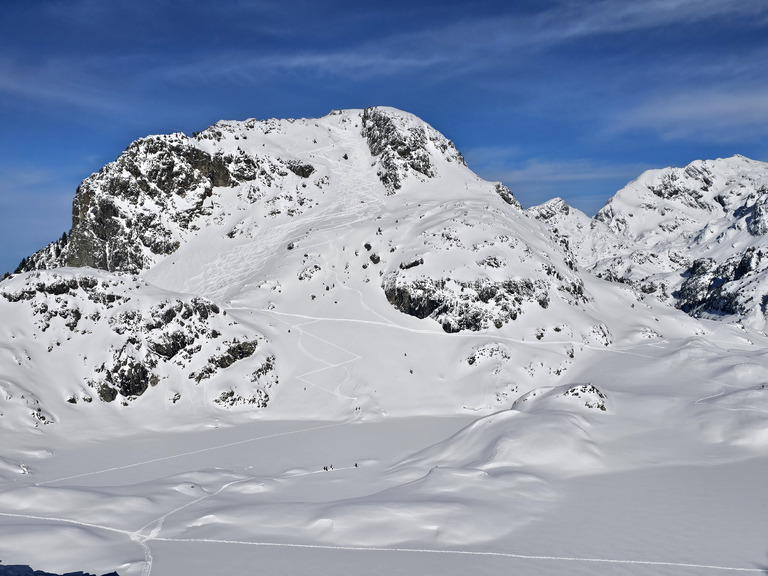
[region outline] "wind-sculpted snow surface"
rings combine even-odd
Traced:
[[[0,565],[0,576],[62,576],[51,572],[46,572],[34,569],[28,565]],[[80,571],[76,572],[71,572],[63,576],[96,576],[96,575]],[[115,571],[110,573],[101,575],[104,576],[119,576]]]
[[[538,390],[529,393],[514,403],[511,410],[499,412],[478,420],[446,441],[416,455],[413,461],[406,462],[402,466],[413,466],[416,461],[423,470],[436,467],[463,468],[486,471],[507,469],[539,474],[554,470],[559,474],[595,471],[601,467],[599,449],[589,437],[589,423],[576,412],[567,411],[568,406],[577,406],[578,402],[556,401],[556,410],[542,408],[542,402],[534,409],[524,403],[547,391]],[[575,387],[568,386],[558,395],[567,400],[576,396],[567,393]]]

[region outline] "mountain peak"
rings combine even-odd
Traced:
[[[216,205],[224,199],[226,188],[237,188],[248,197],[247,204],[277,188],[296,190],[284,199],[297,202],[298,206],[284,208],[291,214],[305,211],[312,203],[307,193],[331,185],[331,178],[345,178],[351,169],[364,173],[370,170],[370,156],[374,157],[375,172],[386,194],[394,194],[410,180],[434,179],[449,163],[468,169],[452,142],[419,118],[394,108],[378,107],[361,110],[337,110],[320,119],[220,121],[190,138],[181,133],[148,136],[131,143],[120,157],[83,181],[74,196],[72,228],[65,241],[56,241],[23,261],[18,271],[69,266],[88,266],[101,269],[134,272],[147,268],[173,252],[195,231],[208,226]]]
[[[423,121],[414,116],[392,108],[377,107],[365,109],[362,114],[363,129],[362,134],[368,144],[371,154],[378,158],[378,174],[388,193],[393,194],[402,187],[404,178],[410,173],[430,178],[436,176],[435,159],[441,157],[448,162],[455,161],[466,166],[463,158],[451,141]]]

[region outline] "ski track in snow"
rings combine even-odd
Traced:
[[[518,554],[506,552],[445,549],[425,549],[390,547],[366,547],[247,541],[195,538],[165,538],[157,536],[158,529],[145,536],[140,533],[154,523],[159,523],[172,514],[204,499],[218,494],[230,486],[247,479],[227,483],[216,492],[205,496],[178,508],[149,523],[137,531],[132,531],[96,524],[62,518],[0,512],[0,516],[13,518],[54,522],[108,531],[125,535],[141,546],[145,554],[145,565],[141,576],[149,576],[153,563],[151,552],[147,543],[152,541],[171,543],[206,543],[248,546],[294,548],[345,551],[406,553],[415,554],[438,554],[504,558],[525,560],[612,564],[646,566],[661,566],[675,568],[689,568],[733,572],[757,573],[764,574],[765,570],[761,568],[738,567],[664,561],[625,559],[597,558]]]
[[[253,479],[255,477],[250,476],[225,484],[214,493],[206,494],[192,501],[186,503],[152,520],[134,532],[106,526],[59,518],[16,514],[0,512],[0,516],[26,518],[68,523],[96,529],[101,529],[128,535],[130,539],[142,548],[145,558],[142,576],[150,576],[153,564],[153,558],[149,544],[153,540],[159,540],[158,536],[167,518],[180,511],[219,494],[232,485]],[[345,421],[256,437],[229,443],[148,460],[37,483],[39,486],[121,470],[217,450],[275,437],[298,434],[333,427],[346,425],[358,419],[360,415],[356,414],[351,418]],[[316,322],[311,320],[291,325],[303,336],[309,336],[349,354],[352,358],[338,363],[330,363],[309,352],[299,342],[299,349],[306,355],[327,365],[318,369],[299,375],[297,379],[326,392],[348,400],[356,400],[356,398],[342,394],[340,390],[342,381],[336,390],[328,390],[311,382],[307,376],[343,366],[360,359],[358,355],[336,344],[305,331],[302,326]],[[289,477],[295,477],[316,472],[309,472],[302,474],[294,474]],[[142,533],[152,527],[148,535]]]
[[[314,224],[325,225],[322,230],[327,240],[311,246],[320,246],[330,242],[330,233],[345,229],[353,231],[353,224],[368,220],[384,202],[378,193],[375,185],[354,169],[355,161],[335,167],[341,178],[331,184],[334,188],[333,200],[326,196],[326,202],[331,202],[313,214],[306,214],[295,222],[288,221],[278,225],[270,226],[257,238],[257,242],[246,242],[233,247],[221,255],[214,261],[203,266],[199,273],[185,281],[183,288],[184,292],[203,293],[213,300],[226,299],[234,295],[227,292],[230,286],[247,286],[247,280],[256,276],[286,239],[297,235],[299,231],[307,228],[312,229]],[[349,148],[349,153],[355,154],[357,140],[348,130],[335,128],[337,143],[315,150],[314,155],[332,165],[337,163],[338,158],[330,156],[337,155],[339,149]],[[327,223],[342,220],[338,225],[326,228]],[[365,201],[359,200],[364,195]]]
[[[340,391],[342,384],[349,380],[349,372],[346,368],[346,365],[359,360],[361,357],[346,349],[329,341],[304,330],[302,326],[315,323],[315,321],[310,321],[297,324],[288,324],[291,328],[296,329],[300,332],[300,337],[298,345],[298,349],[307,356],[326,365],[322,367],[296,376],[296,379],[310,386],[344,399],[355,401],[358,398],[345,395]],[[334,364],[327,361],[311,353],[302,345],[301,336],[308,336],[338,349],[350,355],[350,359]],[[312,382],[307,377],[333,368],[344,367],[346,376],[339,384],[335,390],[329,390]]]
[[[469,338],[489,340],[519,344],[537,348],[558,345],[565,345],[578,346],[588,349],[630,355],[655,360],[655,356],[633,352],[628,349],[621,349],[614,346],[600,346],[588,344],[581,340],[558,340],[536,341],[508,337],[486,333],[466,333],[462,335]],[[439,337],[452,336],[441,330],[413,328],[401,325],[391,321],[382,322],[378,321],[361,319],[324,317],[284,312],[264,308],[257,311],[274,316],[281,316],[305,319],[309,322],[323,321],[328,322],[364,324],[390,328],[418,334],[430,335]],[[630,347],[635,348],[636,344]]]
[[[326,392],[328,391],[308,381],[305,377],[329,368],[352,362],[361,358],[352,352],[334,343],[304,331],[300,327],[322,321],[357,323],[386,327],[423,334],[442,335],[444,333],[434,330],[409,328],[395,323],[383,317],[384,322],[370,320],[317,317],[306,315],[281,312],[273,310],[263,309],[259,312],[268,313],[280,321],[308,335],[337,348],[354,356],[351,360],[302,374],[297,378]],[[568,344],[573,346],[580,345],[588,349],[603,351],[634,356],[654,360],[653,356],[618,348],[613,346],[603,347],[586,344],[572,340],[549,341],[543,342],[532,342],[506,337],[496,337],[497,340],[529,345],[537,347],[544,345],[559,345]],[[751,411],[767,414],[768,410],[747,407],[741,408],[732,408],[720,406],[714,406],[720,409],[730,411]],[[706,400],[722,396],[727,392],[724,387],[720,393],[695,400],[694,405],[700,405]],[[278,317],[280,316],[300,318],[307,322],[292,325]],[[660,342],[649,343],[648,346],[661,348],[660,344],[669,342],[665,339]],[[467,336],[478,338],[487,338],[486,334],[467,334]],[[746,390],[752,387],[740,388],[733,385],[724,386]],[[311,356],[321,362],[325,361],[320,358]],[[731,344],[723,341],[713,341]],[[374,312],[378,317],[382,316]]]
[[[346,425],[358,419],[361,415],[355,414],[350,418],[341,422],[336,422],[289,431],[254,437],[238,441],[161,457],[133,463],[40,482],[34,485],[41,486],[121,470],[142,466],[155,463],[218,450],[271,438],[298,434],[328,428]],[[356,400],[356,398],[342,394],[339,389],[334,391],[328,390],[316,385],[307,379],[307,376],[346,365],[361,358],[352,352],[338,345],[303,330],[301,326],[310,322],[305,322],[291,326],[298,329],[302,335],[309,336],[349,354],[352,358],[338,363],[329,363],[316,356],[311,354],[300,346],[303,353],[327,365],[323,367],[301,374],[296,378],[323,391],[348,400]]]
[[[755,385],[744,387],[742,387],[731,384],[724,384],[722,389],[719,393],[713,394],[699,399],[693,404],[697,405],[701,405],[707,400],[713,399],[724,396],[726,393],[726,388],[733,388],[739,391],[743,391],[756,389]],[[758,408],[746,407],[737,408],[721,406],[715,404],[714,407],[722,410],[731,411],[743,411],[763,413],[768,413],[768,410]],[[709,379],[705,381],[715,384],[720,384],[720,383]]]
[[[103,525],[62,518],[21,514],[16,513],[0,512],[0,516],[63,523],[112,532],[126,535],[143,549],[146,564],[142,570],[142,576],[150,576],[153,563],[153,558],[149,544],[153,540],[162,540],[156,537],[160,532],[166,519],[170,516],[182,510],[209,498],[216,496],[229,487],[238,483],[254,479],[251,475],[247,477],[225,484],[214,493],[206,494],[194,500],[184,504],[150,521],[136,531],[125,530]],[[120,470],[212,451],[275,437],[304,433],[326,428],[346,425],[357,419],[360,415],[356,415],[350,419],[340,422],[251,438],[239,441],[153,459],[121,466],[109,468],[38,483],[35,486],[39,486]],[[151,526],[155,526],[147,536],[142,533]],[[301,475],[297,474],[290,477]]]
[[[736,567],[677,562],[596,558],[518,554],[502,552],[446,549],[427,549],[384,547],[364,547],[262,542],[240,541],[209,539],[191,539],[157,538],[156,541],[169,542],[208,543],[258,546],[267,547],[279,547],[347,551],[384,552],[426,554],[438,554],[476,556],[495,557],[526,560],[595,563],[649,566],[660,566],[678,568],[689,568],[765,574],[765,570],[761,568]]]
[[[134,532],[94,524],[65,519],[2,513],[0,515],[69,523],[125,534],[140,546],[144,552],[145,560],[142,576],[150,576],[154,564],[149,542],[210,543],[250,546],[297,548],[345,551],[380,552],[482,556],[537,561],[595,563],[646,566],[662,566],[672,568],[689,568],[705,570],[754,573],[764,573],[763,569],[662,561],[601,558],[588,558],[547,555],[528,555],[503,552],[442,549],[422,549],[378,547],[335,546],[327,545],[244,541],[216,539],[164,538],[159,535],[167,518],[178,512],[220,494],[230,486],[253,479],[249,477],[227,483],[217,490],[186,503],[152,520]],[[336,390],[328,390],[311,382],[307,377],[324,371],[344,366],[360,359],[359,355],[335,343],[306,331],[304,327],[323,321],[365,323],[423,333],[442,334],[433,330],[420,330],[404,327],[390,321],[382,322],[366,320],[313,317],[305,315],[277,312],[273,310],[262,310],[300,333],[299,349],[307,356],[326,365],[297,376],[298,380],[323,391],[350,400],[356,399],[339,392],[343,381]],[[346,425],[357,419],[358,415],[346,421],[287,432],[273,434],[169,456],[123,466],[40,483],[40,485],[142,465],[220,449],[274,437],[297,434],[330,427]],[[330,363],[311,353],[301,345],[301,336],[313,338],[350,355],[349,359],[336,363]],[[614,348],[585,345],[586,348],[608,351],[652,359],[651,356]],[[573,341],[541,342],[534,343],[510,338],[499,339],[538,346],[550,344],[577,344]],[[725,388],[721,393],[697,400],[695,404],[725,394]],[[288,475],[294,477],[316,474],[319,470]],[[296,318],[303,321],[292,324],[279,316]],[[480,334],[469,334],[479,338],[488,336]],[[143,533],[152,527],[148,535]],[[727,410],[740,410],[731,408],[723,408]]]
[[[144,550],[145,556],[145,565],[142,571],[142,576],[150,576],[153,564],[153,559],[148,541],[156,540],[167,518],[174,514],[209,498],[215,497],[227,488],[233,485],[253,479],[250,475],[249,477],[227,483],[220,488],[215,492],[206,494],[194,500],[180,506],[147,523],[136,531],[129,534],[130,538],[138,544]],[[143,532],[151,526],[154,526],[148,535],[144,536]]]
[[[142,466],[150,464],[198,454],[250,443],[270,438],[299,434],[316,430],[345,425],[357,419],[357,415],[347,420],[316,426],[250,438],[238,441],[166,456],[156,458],[124,465],[74,475],[40,482],[35,484],[37,486],[42,486],[85,477]]]

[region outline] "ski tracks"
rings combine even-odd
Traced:
[[[652,560],[560,556],[554,555],[533,555],[494,551],[481,551],[446,549],[427,549],[392,547],[367,547],[306,544],[199,538],[168,538],[158,536],[165,519],[176,512],[220,493],[231,485],[251,479],[247,478],[225,484],[215,492],[204,496],[177,508],[152,521],[136,531],[123,530],[108,526],[62,518],[13,513],[0,512],[0,517],[61,523],[127,535],[142,548],[145,556],[145,565],[142,570],[142,576],[150,576],[153,564],[153,558],[148,543],[152,541],[170,543],[224,544],[241,546],[310,549],[334,551],[399,553],[508,558],[508,559],[570,563],[584,563],[618,565],[628,565],[652,567],[685,568],[726,572],[765,574],[765,569],[757,568]],[[157,526],[148,534],[143,536],[142,532],[154,524]]]
[[[297,374],[296,379],[310,386],[343,399],[353,401],[357,401],[356,397],[346,395],[341,392],[341,387],[344,382],[348,381],[349,377],[349,371],[345,368],[348,365],[362,358],[359,355],[328,340],[313,334],[303,328],[320,320],[311,320],[292,324],[278,317],[276,319],[299,332],[299,338],[298,349],[308,357],[325,365],[321,367],[298,375]],[[322,343],[337,349],[350,356],[347,360],[336,363],[329,362],[307,350],[300,340],[305,336],[310,337]],[[339,383],[335,390],[329,390],[315,383],[308,378],[311,376],[326,371],[332,370],[337,368],[344,368],[345,372],[345,379]],[[268,309],[263,312],[273,312]]]
[[[367,166],[368,159],[359,158],[359,138],[345,130],[339,129],[336,134],[337,145],[316,150],[315,155],[329,165],[335,165],[334,172],[340,176],[329,185],[333,192],[325,197],[326,205],[296,216],[291,220],[267,227],[250,241],[239,243],[220,255],[213,261],[203,265],[201,271],[185,283],[184,289],[189,292],[202,293],[213,299],[228,299],[230,287],[243,285],[248,279],[258,275],[282,245],[305,231],[316,228],[326,238],[316,245],[330,244],[332,232],[346,229],[351,230],[353,224],[370,219],[383,203],[383,186],[379,189],[368,179],[364,178],[357,166]],[[349,160],[341,162],[330,154],[337,153],[339,149],[348,149],[351,156]]]
[[[255,478],[249,476],[226,484],[215,492],[207,494],[184,504],[154,519],[135,531],[121,529],[106,525],[86,522],[66,518],[3,512],[0,512],[0,517],[4,517],[44,521],[71,525],[121,534],[127,536],[141,548],[144,554],[144,566],[142,570],[142,576],[149,576],[152,570],[153,558],[149,544],[152,540],[159,540],[158,536],[167,518],[182,510],[193,506],[202,501],[216,496],[231,486]],[[124,465],[42,482],[35,484],[41,486],[121,470],[132,468],[222,449],[276,437],[301,434],[327,428],[346,425],[357,419],[357,415],[348,420],[256,437],[229,443]],[[148,535],[143,533],[152,526]]]
[[[282,436],[295,435],[327,428],[345,425],[355,420],[356,416],[344,421],[326,424],[260,436],[218,445],[146,460],[124,465],[112,467],[50,480],[40,482],[35,484],[37,486],[42,486],[66,481],[111,472],[118,471],[151,464],[203,453],[246,444],[263,440]]]

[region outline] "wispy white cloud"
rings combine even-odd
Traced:
[[[456,65],[456,56],[470,58],[479,63],[500,56],[509,57],[518,49],[545,49],[571,41],[601,35],[621,33],[677,24],[688,25],[715,19],[719,25],[725,24],[729,18],[738,18],[740,27],[752,27],[764,25],[768,22],[768,5],[762,0],[744,0],[738,3],[719,0],[637,0],[630,2],[623,0],[600,0],[589,2],[563,2],[540,12],[522,15],[512,13],[505,15],[462,20],[438,27],[426,27],[418,31],[401,34],[395,33],[369,47],[384,52],[398,52],[403,50],[415,55],[438,52],[445,54]]]
[[[0,165],[0,256],[0,275],[7,271],[12,271],[22,259],[56,238],[71,226],[71,206],[74,190],[52,171],[33,166],[25,168]]]
[[[641,172],[650,167],[638,164],[621,164],[602,162],[587,159],[565,160],[551,160],[534,158],[524,160],[515,165],[499,166],[484,173],[499,180],[519,186],[556,186],[562,183],[611,181],[619,179],[628,181],[638,176]]]
[[[705,90],[693,90],[656,98],[632,109],[626,110],[613,119],[609,131],[617,132],[636,131],[652,131],[669,140],[697,138],[717,142],[736,142],[763,137],[768,127],[768,85],[760,87],[754,87],[741,91]]]
[[[70,106],[114,112],[125,106],[128,95],[121,88],[122,81],[106,71],[120,65],[119,59],[85,58],[52,58],[36,64],[22,64],[9,58],[0,58],[0,92],[46,102],[54,102]]]
[[[153,77],[177,82],[200,81],[214,81],[223,78],[233,81],[260,83],[275,75],[307,73],[324,76],[343,76],[348,78],[365,79],[373,76],[384,77],[411,72],[417,72],[447,63],[447,57],[438,54],[422,57],[405,54],[395,54],[362,50],[339,50],[326,52],[311,53],[307,52],[255,55],[245,52],[231,52],[209,55],[181,64],[168,64],[147,72]]]
[[[741,2],[725,2],[721,0],[642,0],[631,2],[620,0],[603,0],[598,2],[584,3],[565,3],[542,17],[542,29],[551,33],[556,31],[561,37],[568,38],[591,36],[598,34],[625,32],[681,23],[689,24],[717,18],[750,16],[753,25],[763,24],[768,16],[768,5],[760,0],[745,0]],[[551,38],[551,34],[541,34],[542,38]]]
[[[619,189],[651,166],[641,164],[599,162],[588,159],[573,159],[557,160],[537,158],[517,158],[494,165],[489,163],[477,170],[486,179],[503,182],[509,187],[525,207],[539,204],[555,197],[561,197],[574,206],[588,214],[593,214]]]
[[[500,166],[508,166],[513,163],[519,162],[525,150],[520,146],[514,145],[504,145],[502,146],[486,146],[469,148],[461,151],[467,163],[475,169],[483,169],[498,170]]]
[[[75,190],[64,183],[67,179],[54,171],[36,166],[22,167],[10,167],[0,165],[0,209],[0,213],[5,213],[5,208],[11,208],[32,203],[37,204],[41,199],[45,199],[43,205],[51,204],[58,208],[71,203]],[[42,211],[47,208],[41,206]]]
[[[718,0],[602,0],[593,2],[564,2],[546,10],[524,15],[512,13],[495,17],[466,18],[438,26],[426,21],[406,33],[390,28],[366,40],[338,44],[334,47],[315,47],[310,51],[287,43],[257,54],[244,48],[232,49],[229,43],[225,49],[214,45],[207,50],[203,39],[198,50],[172,56],[142,54],[140,44],[135,54],[121,57],[62,55],[35,63],[21,63],[7,56],[0,61],[0,92],[112,112],[129,104],[130,98],[150,98],[149,92],[156,83],[186,83],[222,80],[257,83],[276,75],[305,75],[338,76],[348,80],[395,77],[407,74],[432,75],[444,79],[493,68],[501,62],[505,66],[528,64],[519,51],[543,50],[568,42],[600,35],[715,19],[740,18],[743,25],[758,25],[768,19],[768,4],[760,0],[743,0],[737,3]],[[104,13],[103,3],[92,0],[78,0],[70,14],[90,14],[95,18]]]

